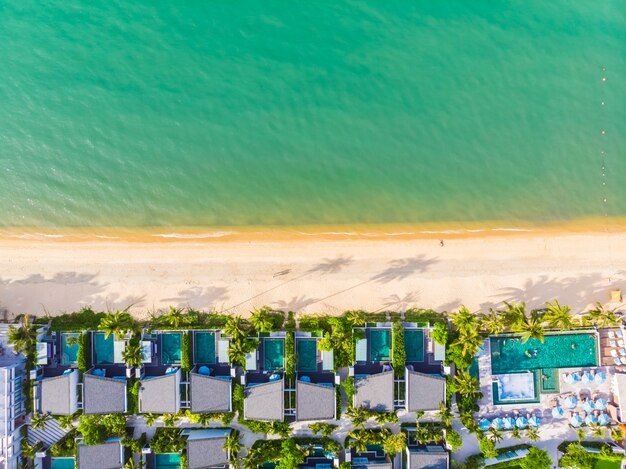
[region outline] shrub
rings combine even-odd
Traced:
[[[74,331],[95,330],[98,328],[101,319],[105,317],[106,313],[100,312],[96,313],[91,308],[87,307],[76,312],[63,314],[63,315],[51,317],[47,316],[35,319],[34,324],[45,324],[51,322],[50,331]]]
[[[156,430],[155,436],[150,441],[150,446],[155,453],[175,453],[184,450],[186,446],[186,439],[182,435],[182,430],[177,428],[169,428],[161,427]]]
[[[192,354],[192,343],[189,331],[182,334],[181,349],[182,349],[181,362],[181,368],[183,372],[189,373],[192,368],[193,359]]]
[[[50,455],[56,457],[72,457],[76,455],[76,442],[77,432],[74,428],[58,441],[50,447],[49,452]]]
[[[401,322],[395,322],[392,327],[392,363],[396,376],[400,377],[404,376],[406,361],[406,355],[404,339],[404,328]]]
[[[244,386],[238,383],[233,383],[233,394],[232,399],[233,411],[237,412],[240,420],[243,420],[243,411],[244,401],[245,395]]]
[[[461,435],[456,431],[450,428],[446,432],[446,441],[449,446],[453,452],[457,452],[462,447],[463,441]]]
[[[107,429],[103,423],[101,417],[92,415],[91,416],[81,415],[78,430],[82,434],[84,444],[89,446],[103,443],[107,437]]]
[[[307,332],[316,332],[329,331],[330,329],[328,322],[328,317],[320,315],[303,315],[299,317],[299,330]]]
[[[91,368],[91,348],[90,333],[86,332],[80,334],[78,338],[77,366],[80,372],[83,373]]]
[[[330,437],[332,433],[339,426],[335,425],[326,423],[315,422],[317,423],[309,424],[309,427],[314,434],[320,434],[324,437]]]
[[[481,452],[485,458],[494,458],[497,454],[495,447],[495,443],[491,439],[487,438],[479,438],[479,448]]]
[[[127,404],[128,406],[127,413],[133,415],[139,413],[138,405],[140,382],[134,378],[131,378],[127,384]]]
[[[448,327],[447,323],[441,322],[437,322],[439,323],[435,323],[434,328],[431,334],[432,339],[439,345],[446,345],[448,341]]]
[[[342,385],[346,394],[347,400],[347,405],[350,409],[353,405],[353,399],[356,394],[356,390],[354,384],[354,377],[347,377],[342,384]]]
[[[124,414],[107,414],[102,419],[102,423],[104,426],[108,437],[115,436],[121,436],[125,433],[126,427],[126,418]]]
[[[290,331],[286,332],[285,347],[285,374],[288,379],[292,379],[295,378],[295,368],[296,362],[295,345],[294,332]]]

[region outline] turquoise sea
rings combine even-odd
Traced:
[[[510,227],[522,222],[545,223],[606,216],[626,217],[626,9],[623,0],[478,0],[240,1],[0,0],[0,226],[60,227],[239,226],[350,224],[405,224],[494,221]]]

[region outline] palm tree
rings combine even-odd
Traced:
[[[237,364],[241,366],[245,372],[246,370],[246,355],[251,352],[255,350],[258,346],[258,341],[254,340],[249,340],[244,338],[236,341],[231,339],[229,342],[229,359],[232,364]]]
[[[35,429],[44,429],[46,423],[52,419],[52,416],[48,413],[40,414],[36,413],[32,416],[30,424],[32,428]]]
[[[345,315],[346,319],[354,326],[361,326],[365,325],[366,321],[366,317],[363,311],[354,310],[350,310],[352,311],[347,311]]]
[[[36,441],[35,444],[31,445],[24,438],[21,443],[21,451],[26,457],[30,459],[35,459],[36,453],[40,451],[43,447],[43,443],[40,441]]]
[[[462,356],[466,358],[472,358],[480,348],[484,342],[484,338],[482,337],[475,331],[463,331],[459,336],[450,346],[459,349]]]
[[[474,333],[477,331],[479,323],[477,315],[471,313],[465,306],[461,306],[458,312],[453,314],[451,320],[452,323],[460,333]]]
[[[451,410],[447,407],[443,401],[439,403],[439,408],[438,417],[442,423],[444,427],[448,427],[451,426],[452,418],[452,414]]]
[[[165,426],[168,427],[174,427],[179,418],[178,415],[174,414],[165,414],[163,417],[163,421]]]
[[[117,340],[121,340],[127,331],[133,329],[135,324],[130,314],[126,310],[120,311],[118,310],[114,313],[109,312],[100,320],[99,329],[105,332],[105,337],[108,338],[112,333]]]
[[[539,440],[540,439],[540,435],[538,429],[534,427],[531,427],[526,430],[526,436],[530,441],[534,442]]]
[[[462,370],[458,370],[456,374],[454,382],[452,383],[452,387],[453,391],[463,395],[472,396],[478,395],[479,384],[476,378],[470,375],[469,371]]]
[[[526,314],[526,306],[524,302],[518,303],[514,303],[504,302],[505,308],[506,308],[504,313],[505,317],[505,322],[511,327],[520,322],[525,318]]]
[[[503,436],[501,431],[496,428],[492,427],[488,430],[488,431],[490,439],[496,444],[503,440]]]
[[[353,431],[348,434],[348,437],[352,440],[351,445],[355,450],[358,453],[365,452],[367,449],[367,445],[365,441],[361,438],[361,433],[357,431]]]
[[[383,447],[384,451],[391,456],[395,456],[395,454],[400,453],[406,448],[406,435],[403,431],[397,434],[393,434],[389,436],[384,440]]]
[[[69,429],[73,427],[73,423],[74,417],[73,415],[68,415],[64,416],[58,416],[57,418],[57,422],[58,420],[60,426],[65,429]]]
[[[233,340],[231,341],[239,341],[247,337],[248,333],[248,328],[245,322],[241,316],[237,315],[233,316],[229,316],[229,317],[224,327],[225,334],[230,336]]]
[[[584,429],[580,428],[576,430],[577,438],[579,441],[579,442],[585,439],[586,435],[586,433]]]
[[[596,424],[591,428],[593,428],[592,435],[594,438],[598,438],[600,439],[604,438],[605,434],[605,428]]]
[[[574,326],[571,313],[571,308],[566,305],[560,305],[558,301],[556,299],[551,303],[546,303],[546,315],[545,317],[550,327],[557,328],[561,330],[572,329]]]
[[[122,353],[122,357],[124,361],[127,365],[131,367],[135,366],[136,367],[141,366],[143,361],[145,358],[143,350],[141,344],[138,340],[130,340],[126,345],[124,350]]]
[[[520,439],[522,438],[522,435],[520,430],[518,427],[514,427],[512,431],[511,432],[511,438]]]
[[[195,421],[199,424],[203,426],[208,426],[212,419],[212,415],[208,413],[203,413],[199,414],[195,414]]]
[[[239,433],[235,431],[231,431],[227,437],[224,444],[224,451],[227,451],[231,459],[237,458],[238,455],[242,448],[241,442],[240,441],[241,437]]]
[[[504,331],[505,327],[504,320],[503,316],[496,311],[490,308],[490,314],[482,316],[482,327],[491,334],[496,335]]]
[[[170,306],[168,311],[160,318],[162,322],[173,328],[179,328],[187,322],[187,317],[184,312],[183,308],[175,308]]]
[[[8,337],[8,343],[13,346],[14,353],[20,353],[22,352],[26,355],[34,355],[37,338],[37,330],[36,326],[32,325],[29,320],[27,313],[24,317],[24,321],[22,325],[18,327],[11,325],[9,326]]]
[[[514,331],[521,333],[522,342],[526,343],[530,338],[540,340],[543,344],[545,332],[539,312],[534,309],[529,316],[525,316],[521,321],[514,326]]]
[[[363,428],[366,421],[371,417],[371,412],[366,408],[362,406],[358,407],[350,407],[346,412],[346,416],[351,420],[354,427],[357,428]]]
[[[610,437],[612,441],[618,443],[624,440],[624,431],[618,427],[616,427],[610,430]]]
[[[588,311],[589,318],[593,321],[595,325],[601,328],[608,327],[614,327],[620,324],[620,320],[615,314],[615,309],[605,309],[601,303],[597,302],[595,308]]]
[[[250,320],[253,326],[257,332],[270,332],[273,326],[272,320],[268,315],[268,310],[264,309],[255,309],[251,315]]]
[[[159,416],[152,413],[148,413],[144,415],[145,421],[147,426],[153,426],[155,422],[158,418]]]
[[[145,463],[141,457],[137,460],[140,461],[136,463],[132,456],[131,456],[125,464],[123,469],[142,469],[145,467]]]

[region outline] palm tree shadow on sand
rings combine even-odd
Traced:
[[[380,283],[388,283],[393,281],[397,281],[405,279],[414,274],[418,273],[422,273],[429,269],[433,265],[439,261],[435,258],[427,258],[423,255],[414,257],[401,259],[396,259],[390,262],[390,265],[383,271],[373,276],[371,280]]]

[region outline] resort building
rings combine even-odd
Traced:
[[[24,416],[25,412],[24,405],[25,397],[23,393],[23,383],[25,378],[24,359],[22,355],[15,355],[7,342],[8,325],[0,323],[0,444],[0,469],[16,469],[19,465],[19,461],[21,453],[21,430],[24,424]]]
[[[118,376],[112,375],[116,369],[106,369],[102,368],[96,369],[93,368],[83,375],[83,411],[86,415],[95,414],[123,413],[127,412],[127,383],[125,374]]]
[[[190,374],[190,408],[192,413],[206,413],[229,412],[232,410],[232,379],[230,375],[222,376],[211,376],[213,370],[204,365],[194,367]]]
[[[182,373],[180,368],[169,368],[161,375],[146,375],[141,377],[139,391],[139,412],[144,413],[167,414],[174,414],[179,412],[181,408],[181,395],[180,391],[181,377]]]
[[[438,410],[440,402],[445,402],[445,382],[444,373],[445,347],[436,344],[431,337],[431,328],[429,324],[419,324],[412,322],[403,322],[401,330],[406,360],[404,377],[395,376],[391,363],[393,355],[393,323],[373,323],[361,328],[355,328],[356,361],[349,373],[355,378],[356,395],[354,401],[354,406],[364,406],[372,410],[389,411],[404,409],[410,412]]]
[[[246,359],[246,373],[241,376],[241,383],[245,386],[244,415],[246,419],[266,421],[281,421],[285,418],[284,397],[285,388],[283,375],[285,363],[285,332],[277,332],[259,337],[259,347],[254,351],[247,354]]]
[[[102,469],[121,469],[124,465],[124,448],[121,443],[120,438],[111,438],[104,443],[90,446],[85,445],[79,442],[77,448],[77,465],[78,469],[91,469],[95,468]]]
[[[186,449],[187,457],[187,465],[188,469],[202,469],[209,468],[216,469],[229,467],[230,463],[230,456],[228,452],[224,450],[225,443],[232,430],[228,429],[185,429],[182,434],[187,437]]]
[[[450,454],[446,449],[444,440],[437,442],[430,442],[427,444],[422,444],[418,442],[415,436],[415,427],[404,429],[407,436],[407,445],[405,450],[406,466],[407,469],[448,469],[450,465]]]
[[[203,413],[230,412],[232,408],[232,378],[235,374],[228,362],[228,339],[222,338],[219,330],[198,330],[190,332],[193,344],[193,361],[194,367],[189,375],[189,396],[191,413]]]
[[[296,355],[297,355],[295,395],[296,399],[295,412],[295,420],[300,421],[327,420],[336,418],[336,394],[335,383],[339,380],[332,371],[334,367],[333,353],[319,350],[319,342],[322,337],[314,337],[311,333],[297,332],[295,339]]]
[[[71,369],[61,370],[54,368],[46,368],[34,383],[34,408],[37,413],[49,413],[53,415],[71,415],[78,411],[81,407],[79,404],[79,373],[77,369]]]
[[[408,412],[422,412],[439,410],[441,403],[446,404],[446,379],[442,376],[430,375],[413,371],[406,366],[405,373],[405,407]]]
[[[361,469],[365,468],[380,469],[385,469],[402,468],[401,455],[399,454],[393,459],[388,455],[384,451],[380,445],[366,445],[366,451],[359,452],[353,448],[346,448],[344,451],[344,458],[346,463],[350,463],[353,468]]]

